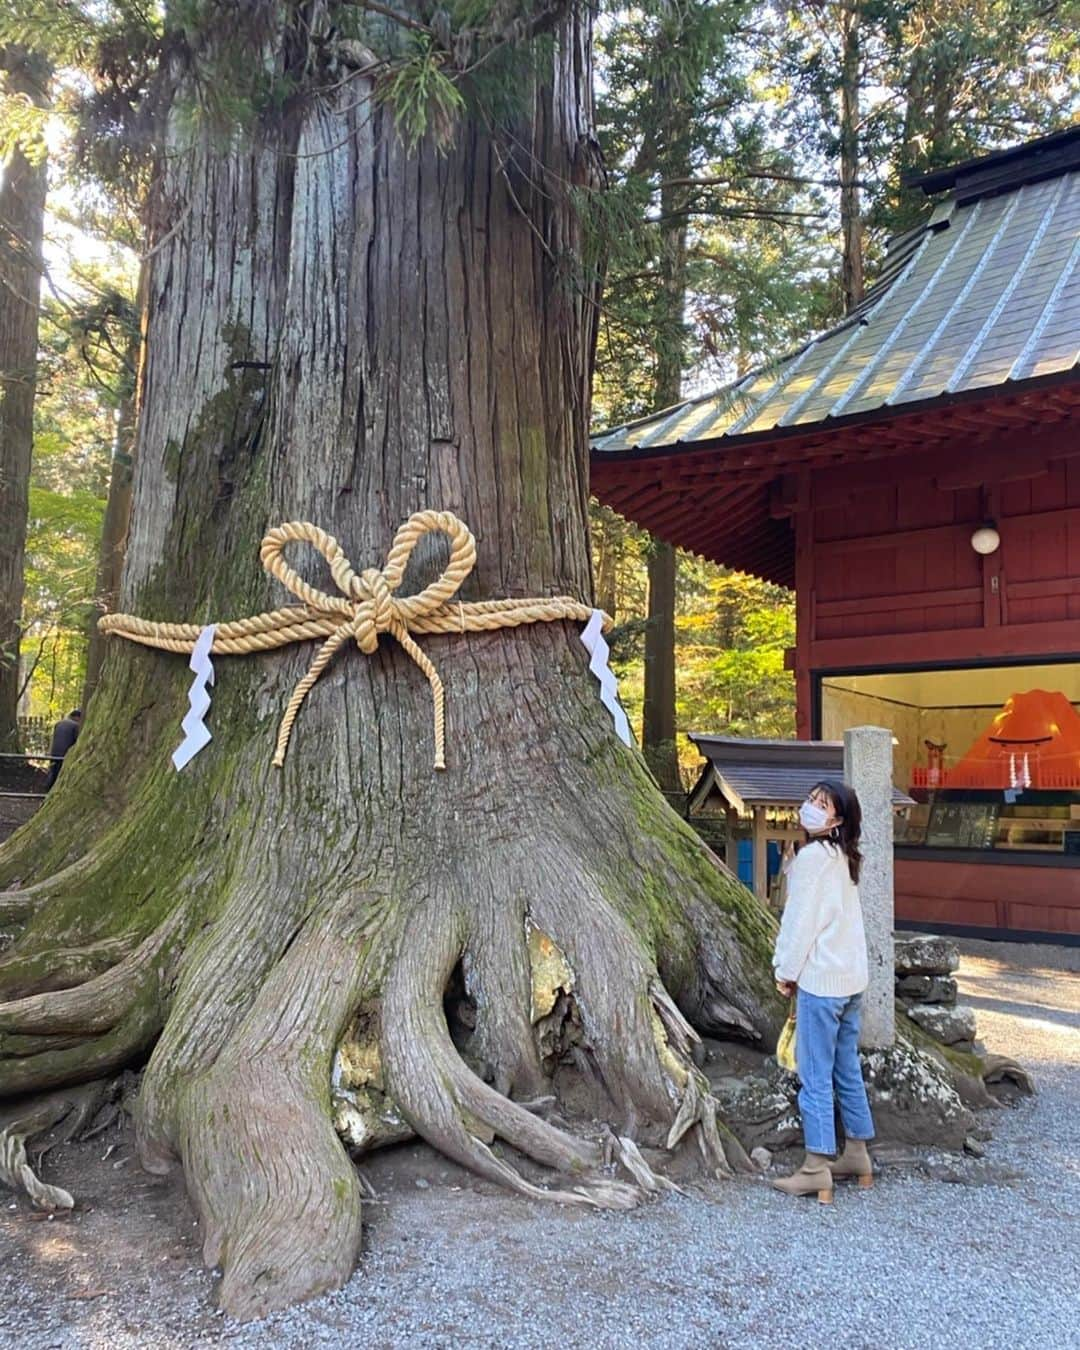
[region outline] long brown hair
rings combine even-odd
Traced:
[[[809,795],[819,791],[826,793],[832,802],[833,812],[838,818],[838,823],[827,836],[816,836],[823,841],[830,843],[839,848],[846,858],[852,882],[858,884],[862,860],[860,847],[861,827],[861,807],[856,793],[848,785],[836,780],[823,780],[814,785]]]

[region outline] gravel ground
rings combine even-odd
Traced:
[[[252,1328],[235,1326],[211,1311],[212,1280],[193,1260],[189,1213],[173,1193],[148,1192],[173,1247],[147,1245],[143,1265],[120,1267],[93,1244],[92,1212],[80,1230],[39,1223],[6,1260],[0,1219],[0,1345],[29,1349],[224,1346],[637,1347],[919,1347],[950,1342],[970,1350],[1059,1350],[1080,1345],[1077,1263],[1080,1233],[1080,949],[964,942],[961,997],[977,1009],[981,1041],[1024,1062],[1037,1079],[1038,1097],[989,1117],[994,1134],[983,1160],[893,1153],[873,1191],[840,1190],[831,1209],[777,1195],[762,1181],[729,1182],[613,1217],[542,1207],[474,1182],[428,1155],[428,1181],[412,1172],[394,1177],[392,1157],[369,1170],[388,1203],[376,1207],[361,1268],[346,1289]],[[64,1281],[38,1279],[50,1264]]]

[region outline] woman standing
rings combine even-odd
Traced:
[[[858,1056],[862,995],[868,984],[867,953],[859,894],[861,810],[856,794],[842,783],[826,780],[815,786],[798,814],[809,839],[793,861],[788,878],[788,894],[773,960],[777,989],[785,996],[796,994],[796,1058],[801,1085],[798,1097],[807,1152],[801,1167],[791,1176],[773,1183],[776,1188],[792,1195],[816,1194],[822,1203],[832,1202],[834,1177],[858,1177],[860,1186],[872,1185],[872,1168],[866,1142],[875,1135]],[[845,1138],[844,1152],[836,1159],[834,1094],[839,1103]]]

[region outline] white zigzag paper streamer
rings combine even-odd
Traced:
[[[603,614],[601,610],[594,610],[579,638],[590,654],[589,671],[599,680],[601,701],[611,714],[616,732],[626,745],[631,747],[634,743],[627,717],[618,700],[618,680],[608,665],[610,650],[602,632]]]
[[[216,625],[209,625],[202,630],[192,651],[189,666],[196,676],[189,690],[188,696],[190,707],[180,725],[186,736],[172,756],[172,762],[178,772],[212,739],[212,734],[206,726],[204,719],[210,707],[211,699],[207,686],[214,683],[214,671],[210,656]]]

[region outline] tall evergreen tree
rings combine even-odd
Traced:
[[[19,663],[33,421],[47,167],[36,113],[48,104],[48,64],[27,48],[12,44],[0,47],[0,87],[6,119],[4,143],[0,148],[0,750],[18,750],[17,708],[20,683]]]
[[[606,323],[600,374],[601,386],[617,388],[622,412],[639,415],[675,405],[682,396],[683,376],[696,346],[724,347],[727,359],[746,336],[733,309],[713,303],[716,293],[705,279],[708,268],[693,269],[692,253],[717,248],[716,232],[758,222],[791,223],[791,188],[781,175],[761,171],[765,134],[751,107],[738,31],[748,7],[739,0],[725,4],[656,0],[612,20],[603,35],[604,95],[600,103],[601,137],[613,177],[624,230],[609,242],[604,303]],[[657,538],[649,547],[647,622],[644,627],[645,690],[642,729],[643,752],[663,788],[674,791],[681,787],[676,750],[674,631],[677,555],[671,545]],[[646,377],[624,378],[629,364],[645,365]],[[693,295],[700,334],[695,334],[687,312]]]
[[[974,0],[799,0],[768,0],[755,8],[747,29],[758,79],[775,107],[778,128],[805,181],[818,180],[833,203],[839,258],[835,311],[842,314],[860,302],[867,273],[888,237],[914,224],[927,209],[924,197],[904,190],[903,177],[1071,125],[1080,113],[1080,9],[1075,0]]]
[[[136,376],[140,358],[140,337],[138,316],[125,296],[113,292],[79,316],[83,329],[103,333],[116,360],[115,383],[116,416],[109,477],[88,631],[86,666],[82,703],[84,710],[97,687],[105,654],[106,639],[98,624],[102,615],[117,609],[131,510],[136,418]]]

